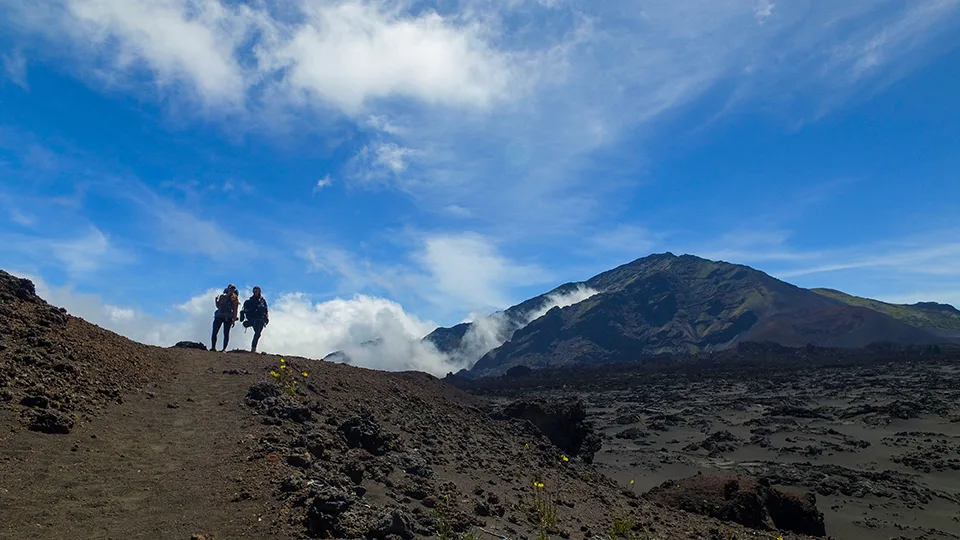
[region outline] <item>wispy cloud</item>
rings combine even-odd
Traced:
[[[135,263],[136,259],[133,254],[116,246],[105,233],[90,225],[86,233],[75,236],[43,236],[39,234],[10,234],[0,237],[7,249],[18,256],[9,262],[20,266],[43,267],[56,267],[74,279],[85,279],[97,273],[118,269],[118,267]]]
[[[27,73],[27,66],[26,59],[20,51],[14,51],[0,57],[4,73],[8,79],[24,89],[29,89]]]
[[[327,174],[322,178],[317,181],[313,189],[313,195],[325,188],[333,185],[333,180],[329,174]]]
[[[423,312],[431,312],[443,317],[460,316],[470,312],[486,312],[504,308],[521,299],[515,296],[516,291],[531,285],[552,285],[556,278],[553,273],[538,265],[515,260],[501,252],[494,240],[478,233],[465,232],[461,233],[428,233],[414,239],[400,261],[369,260],[340,247],[315,245],[303,250],[301,255],[313,271],[320,271],[338,278],[340,282],[339,292],[362,291],[387,294],[393,298],[403,298],[404,302],[420,306]]]
[[[776,3],[772,0],[757,0],[754,10],[754,15],[758,23],[762,25],[773,15],[776,5]]]
[[[0,207],[5,209],[9,219],[13,222],[24,227],[30,227],[34,225],[37,220],[36,216],[25,210],[20,207],[13,198],[0,192]]]
[[[884,86],[924,62],[928,44],[957,22],[958,0],[918,0],[907,5],[889,0],[848,3],[791,4],[769,0],[696,0],[688,2],[512,2],[494,6],[487,0],[465,0],[431,7],[357,0],[330,3],[258,1],[174,0],[160,3],[141,0],[50,0],[15,5],[8,17],[31,43],[38,37],[61,46],[83,77],[111,77],[109,83],[167,88],[171,96],[191,95],[213,114],[280,117],[293,110],[308,120],[299,129],[342,114],[371,139],[346,174],[399,188],[428,210],[441,211],[454,205],[483,218],[489,226],[542,232],[573,229],[596,218],[624,186],[609,179],[630,174],[615,170],[595,154],[629,135],[642,138],[666,115],[711,93],[721,83],[732,91],[727,110],[764,101],[782,106],[795,121],[818,115],[872,87]],[[552,217],[550,229],[537,225]]]

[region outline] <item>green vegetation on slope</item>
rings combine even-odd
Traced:
[[[845,303],[849,305],[863,307],[882,313],[914,326],[924,328],[933,328],[947,330],[960,331],[960,312],[951,306],[943,304],[929,303],[922,303],[910,305],[888,303],[876,300],[854,296],[832,289],[819,288],[810,290],[822,295]]]

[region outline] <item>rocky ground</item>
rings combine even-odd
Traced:
[[[805,497],[811,493],[824,516],[826,533],[836,538],[960,538],[960,356],[955,349],[883,347],[851,354],[829,349],[784,349],[750,350],[748,345],[740,353],[752,361],[725,363],[709,357],[685,363],[669,360],[642,369],[630,366],[585,369],[574,372],[552,371],[460,383],[475,393],[506,403],[521,396],[561,399],[576,395],[588,402],[588,418],[602,434],[603,444],[595,459],[598,469],[624,486],[632,482],[638,494],[653,489],[645,498],[665,501],[662,487],[686,483],[694,474],[704,478],[736,474],[760,479],[770,486]],[[705,499],[708,483],[697,487],[697,497]]]
[[[762,527],[754,528],[674,509],[667,494],[663,500],[646,499],[602,471],[593,458],[603,442],[586,421],[588,412],[578,400],[495,404],[425,374],[376,372],[339,364],[276,356],[210,352],[187,345],[162,349],[132,343],[43,303],[29,282],[0,272],[0,526],[0,539],[115,538],[119,539],[408,538],[808,538],[777,528],[791,524],[777,519],[787,507],[795,516],[817,520],[815,509],[793,505],[802,498],[773,493],[773,487],[756,488],[749,478],[718,495],[734,500],[733,506],[757,505]]]

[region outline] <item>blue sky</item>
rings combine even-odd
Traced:
[[[50,299],[99,324],[152,344],[207,335],[213,292],[232,281],[245,290],[260,284],[284,322],[266,334],[263,347],[315,355],[389,331],[412,337],[512,303],[653,252],[689,253],[747,264],[802,286],[825,286],[886,300],[960,302],[960,0],[860,0],[845,2],[726,0],[588,2],[576,0],[340,1],[140,0],[0,0],[0,243],[0,268],[34,278]]]

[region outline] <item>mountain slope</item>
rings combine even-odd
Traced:
[[[471,369],[471,374],[484,375],[500,373],[515,365],[537,367],[633,360],[652,355],[685,353],[726,348],[741,341],[773,341],[784,345],[801,346],[810,343],[822,346],[859,347],[878,341],[905,343],[931,343],[942,341],[939,337],[874,310],[850,305],[779,280],[746,266],[708,260],[688,255],[678,256],[667,253],[645,257],[600,274],[581,285],[601,292],[585,300],[564,308],[556,308],[514,332],[509,341],[485,354]]]
[[[951,305],[932,302],[920,302],[913,304],[894,304],[871,299],[854,296],[833,289],[821,288],[810,289],[817,293],[840,301],[848,305],[868,308],[883,313],[908,324],[921,328],[944,330],[953,333],[960,333],[960,311]]]

